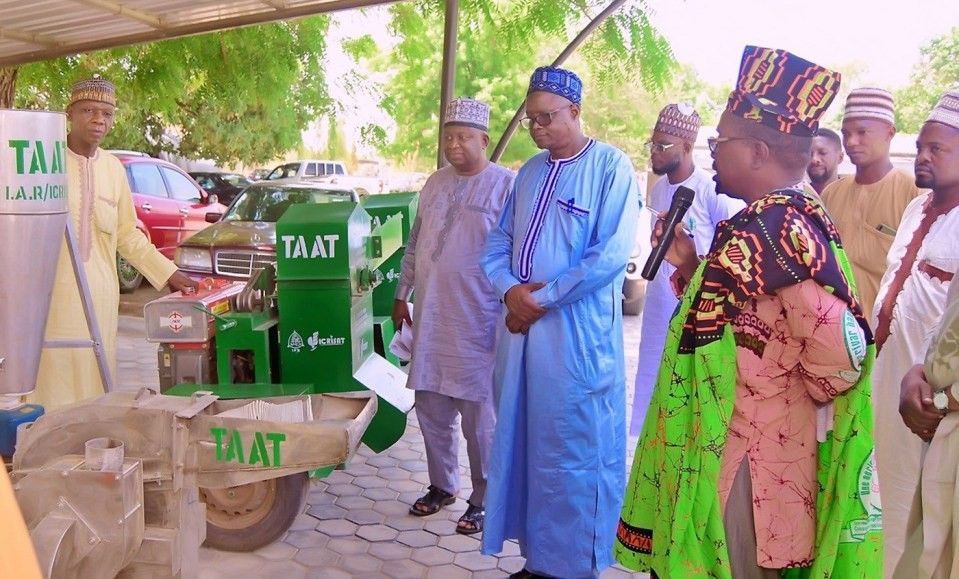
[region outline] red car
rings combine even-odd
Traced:
[[[139,153],[120,151],[112,151],[125,167],[131,190],[137,217],[137,226],[165,256],[172,260],[179,243],[210,224],[207,220],[207,213],[223,214],[227,208],[219,203],[215,195],[211,195],[204,190],[184,171],[171,163]],[[118,256],[118,272],[121,292],[132,292],[142,283],[142,275]]]

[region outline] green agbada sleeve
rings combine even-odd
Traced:
[[[662,579],[731,578],[718,484],[721,463],[735,398],[736,378],[736,345],[728,323],[719,339],[684,354],[678,348],[686,317],[677,314],[671,321],[664,356],[631,473],[614,550],[618,562],[631,569],[655,572]],[[816,555],[812,567],[785,571],[783,576],[851,579],[881,577],[882,560],[881,518],[874,475],[870,373],[875,354],[873,345],[869,346],[859,382],[834,400],[834,427],[819,448]],[[702,285],[705,265],[703,261],[691,281],[677,311],[688,312]],[[844,251],[833,242],[829,244],[847,279],[853,279]]]

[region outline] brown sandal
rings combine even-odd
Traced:
[[[426,494],[415,502],[413,506],[409,509],[409,513],[415,516],[428,516],[436,513],[442,508],[455,502],[455,497],[447,492],[434,486],[430,485],[429,490]]]

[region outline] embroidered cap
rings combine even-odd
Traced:
[[[531,77],[527,94],[539,91],[549,92],[565,98],[575,104],[580,104],[582,93],[582,81],[574,72],[560,68],[548,66],[544,66],[536,69]]]
[[[489,118],[490,116],[490,107],[486,104],[480,101],[468,98],[455,98],[448,104],[444,120],[444,125],[465,126],[472,127],[488,133]]]
[[[96,75],[92,78],[80,81],[73,85],[69,105],[79,101],[86,100],[101,102],[116,106],[116,97],[114,84]]]
[[[959,88],[955,88],[945,93],[931,112],[926,122],[937,122],[959,130]]]
[[[666,105],[659,114],[654,131],[674,136],[689,141],[695,142],[701,123],[700,117],[690,104],[684,103]]]
[[[866,119],[880,120],[895,125],[895,108],[893,95],[888,91],[878,88],[858,88],[852,90],[847,97],[843,116],[843,120]]]
[[[841,84],[841,75],[783,50],[751,46],[746,46],[742,57],[737,84],[727,103],[727,111],[740,117],[766,125],[782,133],[807,137],[812,136],[818,127],[819,119],[835,98]]]

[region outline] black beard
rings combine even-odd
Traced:
[[[672,172],[679,167],[680,162],[678,159],[674,161],[663,166],[659,168],[653,167],[652,169],[654,174],[658,176],[662,176]]]

